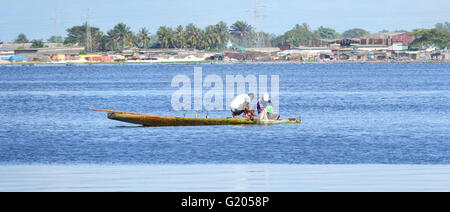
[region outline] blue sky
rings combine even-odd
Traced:
[[[230,24],[238,20],[244,20],[252,24],[253,16],[254,0],[229,0],[225,1],[191,0],[157,0],[81,0],[73,1],[51,0],[0,0],[0,41],[11,41],[21,32],[25,33],[29,39],[46,39],[57,32],[65,37],[65,29],[85,22],[88,8],[90,8],[90,18],[92,25],[99,27],[105,32],[120,22],[124,22],[135,31],[142,27],[147,27],[154,34],[159,26],[163,25],[172,26],[194,23],[201,27],[216,23],[222,20]],[[436,22],[450,21],[450,0],[398,0],[394,1],[390,0],[365,1],[361,0],[342,0],[338,1],[326,0],[317,1],[269,0],[259,0],[263,6],[260,10],[261,14],[261,29],[271,33],[280,34],[290,29],[296,24],[306,22],[314,29],[320,26],[332,27],[340,33],[350,28],[363,28],[371,32],[376,32],[386,29],[391,30],[402,29],[411,30],[417,28],[432,28]],[[59,24],[56,28],[55,15],[58,7]]]

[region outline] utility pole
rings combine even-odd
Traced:
[[[86,47],[85,47],[87,52],[92,52],[92,39],[91,35],[90,20],[90,10],[88,7],[87,13],[86,30]]]
[[[263,46],[262,42],[263,40],[261,30],[260,21],[261,17],[260,10],[261,6],[259,2],[259,0],[254,0],[255,7],[254,10],[254,24],[256,36],[256,46],[257,48],[261,48]]]
[[[59,36],[59,25],[58,27],[59,23],[59,14],[58,7],[56,7],[55,12],[55,36]]]

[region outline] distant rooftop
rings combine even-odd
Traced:
[[[0,46],[0,51],[13,51],[19,49],[30,49],[32,45],[32,43],[1,43]],[[61,48],[59,43],[44,43],[44,47],[45,46],[48,48]]]
[[[370,34],[368,35],[362,37],[364,38],[366,38],[371,39],[369,38],[376,39],[386,39],[390,37],[406,33],[404,32],[381,32],[379,33]]]

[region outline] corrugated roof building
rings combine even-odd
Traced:
[[[380,45],[391,46],[395,43],[401,42],[404,46],[408,46],[409,45],[413,42],[415,38],[407,33],[377,33],[365,36],[361,39],[361,45]]]

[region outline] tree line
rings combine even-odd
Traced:
[[[166,26],[161,26],[154,35],[146,28],[141,28],[137,32],[133,32],[130,27],[123,23],[119,23],[110,30],[105,33],[98,28],[85,24],[72,27],[66,30],[67,36],[64,38],[60,36],[52,36],[46,41],[54,43],[62,43],[69,46],[83,46],[92,51],[119,51],[132,47],[144,49],[151,48],[177,48],[184,49],[217,50],[223,49],[230,40],[235,45],[246,47],[269,47],[283,45],[299,46],[303,42],[316,39],[360,38],[369,34],[366,30],[358,28],[351,29],[346,31],[341,34],[331,28],[322,26],[314,30],[306,23],[296,25],[290,30],[281,35],[270,34],[265,32],[256,32],[254,27],[244,21],[237,21],[230,26],[222,21],[214,25],[210,25],[204,28],[200,28],[194,24],[189,24],[185,26],[180,25],[174,28]],[[448,48],[450,40],[450,22],[436,24],[434,29],[416,29],[409,33],[417,38],[411,46],[418,48],[434,45],[440,48]],[[22,32],[15,40],[16,43],[26,43],[30,42]],[[42,48],[44,44],[43,40],[32,40],[32,48]],[[408,32],[405,30],[398,30],[395,32]],[[90,33],[90,39],[88,39],[88,30]],[[384,30],[380,32],[388,32],[388,30]],[[88,46],[87,40],[91,40]]]

